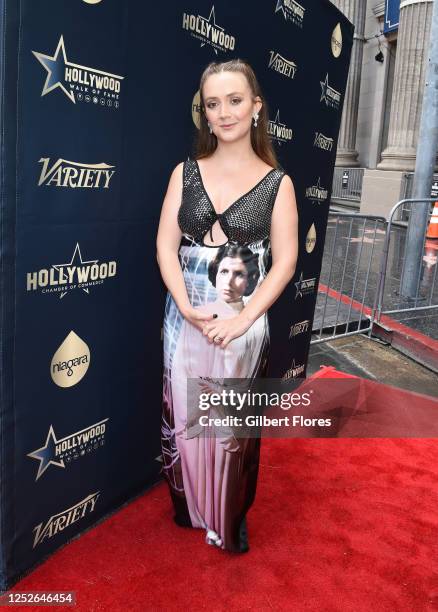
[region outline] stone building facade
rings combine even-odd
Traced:
[[[360,206],[361,213],[387,216],[391,208],[403,195],[403,184],[406,174],[414,171],[428,56],[433,0],[400,0],[399,28],[386,35],[382,35],[385,15],[385,0],[331,0],[355,24],[355,35],[348,82],[339,137],[336,162],[338,168],[364,168]],[[380,50],[383,55],[383,63],[375,60]]]

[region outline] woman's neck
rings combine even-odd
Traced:
[[[217,148],[212,155],[219,166],[235,170],[237,166],[241,170],[244,166],[253,164],[257,156],[252,147],[250,141],[245,140],[229,143],[224,143],[218,142]]]

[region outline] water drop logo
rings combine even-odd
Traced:
[[[51,378],[56,385],[65,388],[76,385],[85,375],[88,369],[90,362],[90,351],[88,345],[73,331],[70,332],[55,353],[52,359],[50,367]]]
[[[200,93],[198,89],[192,100],[192,118],[193,122],[198,130],[200,129],[201,113],[201,102]]]
[[[311,253],[314,249],[316,242],[316,229],[314,224],[313,222],[307,234],[306,239],[306,251],[307,253]]]
[[[331,48],[333,56],[337,58],[341,55],[343,42],[342,39],[342,32],[340,23],[338,23],[334,29],[332,33],[331,42]]]

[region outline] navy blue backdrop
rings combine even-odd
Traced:
[[[199,113],[198,78],[208,62],[240,57],[252,63],[267,99],[271,118],[269,129],[281,163],[294,180],[299,209],[300,254],[295,277],[270,312],[272,348],[270,375],[287,378],[305,374],[325,233],[338,135],[354,28],[328,0],[267,0],[262,3],[194,0],[148,3],[137,0],[1,0],[1,147],[1,365],[0,587],[6,588],[41,559],[160,478],[160,430],[162,355],[161,332],[165,292],[156,263],[155,238],[162,201],[172,168],[190,154]]]

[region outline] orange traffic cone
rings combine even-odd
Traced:
[[[438,202],[434,202],[434,208],[428,227],[426,238],[433,239],[438,239]]]

